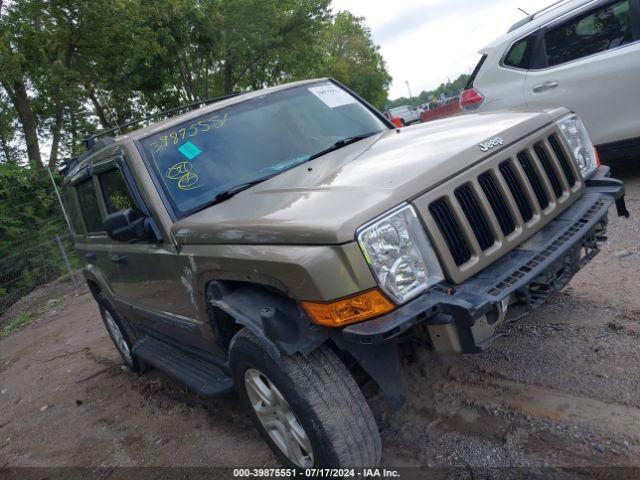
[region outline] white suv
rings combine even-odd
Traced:
[[[482,57],[461,96],[460,105],[464,111],[491,111],[517,108],[536,109],[564,106],[578,113],[586,125],[603,160],[640,154],[640,0],[570,0],[558,2],[515,24],[508,33],[480,51]]]

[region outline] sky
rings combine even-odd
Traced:
[[[448,80],[453,80],[463,73],[471,73],[480,57],[477,51],[507,31],[511,25],[526,16],[518,8],[532,13],[549,5],[553,0],[332,0],[333,11],[348,10],[358,16],[365,17],[365,23],[371,30],[374,42],[379,46],[393,80],[388,94],[391,99],[408,95],[407,80],[413,96],[417,96],[423,90],[432,90]]]

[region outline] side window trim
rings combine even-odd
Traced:
[[[630,6],[630,11],[632,26],[631,24],[633,36],[634,42],[640,41],[640,0],[629,0]]]
[[[607,6],[612,6],[621,0],[601,0],[587,4],[588,8],[581,8],[577,11],[553,20],[541,28],[541,40],[540,44],[541,48],[540,52],[536,52],[544,59],[543,66],[535,70],[542,70],[555,68],[567,65],[610,52],[625,48],[633,45],[640,40],[635,34],[634,24],[632,24],[633,40],[629,43],[605,50],[597,52],[559,64],[549,66],[548,61],[548,57],[546,54],[546,44],[545,39],[546,35],[549,31],[573,20],[581,16],[590,14],[592,12]],[[640,0],[628,0],[633,22],[634,14],[637,10],[637,7]]]
[[[537,36],[531,63],[529,70],[539,71],[569,64],[590,57],[630,46],[639,41],[640,41],[640,0],[629,0],[632,22],[633,42],[617,47],[613,49],[595,53],[569,62],[549,67],[546,52],[545,36],[547,31],[571,20],[593,10],[600,8],[610,3],[615,3],[615,0],[595,0],[582,6],[577,11],[569,12],[540,26],[535,30],[530,31],[518,37],[509,43],[502,55],[499,66],[506,69],[520,71],[527,71],[527,70],[507,65],[504,63],[507,56],[515,44],[523,40],[535,32]]]

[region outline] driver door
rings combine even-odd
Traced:
[[[117,267],[117,272],[112,283],[112,287],[119,301],[129,313],[129,319],[137,324],[143,332],[152,336],[164,337],[178,343],[186,343],[202,349],[206,346],[199,321],[195,293],[193,287],[194,271],[188,257],[179,255],[172,246],[152,240],[131,242],[120,242],[113,240],[110,261]],[[96,174],[107,214],[131,208],[142,217],[142,213],[135,203],[124,178],[122,169],[116,164],[112,168]]]

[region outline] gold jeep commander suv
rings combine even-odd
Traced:
[[[401,408],[407,396],[398,345],[450,353],[475,353],[489,347],[510,305],[516,302],[535,309],[595,255],[606,232],[608,208],[616,202],[618,214],[627,216],[622,182],[609,177],[609,169],[598,165],[596,152],[580,119],[567,109],[465,115],[399,130],[360,97],[333,80],[321,78],[219,99],[114,139],[101,134],[86,139],[87,151],[66,163],[63,173],[63,194],[75,232],[75,243],[84,260],[84,275],[100,309],[107,330],[129,368],[140,373],[153,366],[178,379],[200,395],[211,396],[234,389],[258,429],[283,464],[293,468],[374,466],[381,458],[381,437],[361,388],[366,382],[377,386],[391,410]]]

